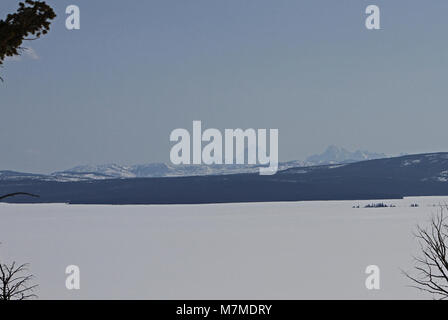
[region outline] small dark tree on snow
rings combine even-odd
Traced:
[[[28,264],[17,264],[15,261],[10,264],[7,264],[0,261],[0,300],[25,300],[35,298],[38,296],[34,294],[34,290],[36,289],[37,285],[33,285],[30,283],[34,280],[34,276],[28,273]]]
[[[421,257],[414,257],[416,274],[411,276],[408,272],[403,273],[413,282],[413,287],[425,292],[430,293],[437,299],[448,299],[448,259],[447,255],[448,241],[448,225],[444,214],[448,207],[443,206],[438,214],[432,217],[429,227],[424,228],[420,226],[417,227],[417,231],[415,235],[419,242],[421,251]]]
[[[33,298],[37,298],[37,295],[33,293],[37,285],[32,285],[28,284],[34,279],[33,275],[28,274],[28,264],[17,265],[15,261],[9,265],[0,263],[0,300],[25,300]]]

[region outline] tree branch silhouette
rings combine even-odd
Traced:
[[[440,213],[432,217],[429,227],[425,228],[418,226],[415,236],[419,242],[420,248],[422,253],[421,257],[414,257],[416,271],[418,272],[417,275],[413,276],[406,272],[402,273],[414,283],[413,287],[425,292],[430,293],[436,298],[441,300],[448,299],[448,263],[447,258],[448,236],[448,226],[444,213],[448,208],[447,206],[441,206]]]
[[[33,293],[35,289],[38,285],[28,285],[28,281],[29,282],[34,279],[34,275],[28,275],[28,264],[16,265],[16,262],[14,262],[10,265],[0,263],[0,300],[24,300],[32,298],[37,298],[37,295]]]
[[[20,55],[24,48],[20,46],[24,40],[34,40],[38,39],[43,35],[47,34],[50,29],[50,23],[56,16],[56,15],[52,8],[43,1],[26,0],[26,1],[20,3],[16,13],[8,14],[5,20],[0,20],[0,65],[1,67],[5,58]],[[35,37],[32,38],[26,38],[31,35]],[[0,76],[0,80],[3,81],[3,80]]]
[[[34,292],[38,285],[32,285],[28,284],[34,279],[34,276],[28,273],[28,264],[24,264],[18,265],[15,261],[8,265],[0,261],[0,300],[25,300],[33,298],[37,298],[37,296]]]
[[[7,195],[0,196],[0,201],[6,198],[15,196],[20,195],[24,195],[34,197],[39,197],[41,196],[25,192],[14,192],[16,193],[5,194]]]

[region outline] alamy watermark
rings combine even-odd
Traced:
[[[376,265],[370,265],[366,267],[365,272],[368,275],[365,281],[365,285],[368,290],[380,290],[380,268]]]
[[[68,275],[65,282],[65,285],[68,290],[79,290],[80,288],[80,268],[76,265],[71,265],[67,266],[65,271],[66,275]]]
[[[245,130],[239,129],[225,129],[223,134],[217,129],[211,128],[207,129],[202,132],[202,125],[201,121],[193,121],[192,136],[188,130],[182,128],[174,129],[170,135],[170,141],[177,142],[171,149],[170,156],[171,162],[176,165],[183,164],[204,164],[208,165],[217,164],[225,164],[229,165],[234,164],[244,164],[247,157],[247,165],[262,165],[259,169],[260,175],[272,175],[276,173],[278,169],[278,129],[269,129],[269,156],[267,145],[267,129],[260,129],[256,130],[251,128]],[[203,142],[207,143],[203,148]],[[224,135],[224,147],[223,144],[223,137]]]
[[[66,14],[68,15],[66,19],[65,23],[67,30],[79,30],[80,28],[80,10],[78,6],[76,5],[70,5],[66,7]]]
[[[381,29],[380,24],[380,8],[376,5],[370,5],[366,7],[365,13],[368,15],[365,21],[365,25],[368,30],[377,30]]]

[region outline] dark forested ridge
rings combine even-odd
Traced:
[[[24,175],[22,179],[0,180],[0,195],[15,192],[27,192],[40,195],[39,199],[22,196],[7,199],[8,202],[52,203],[59,202],[78,204],[178,204],[273,201],[377,199],[400,198],[406,196],[448,195],[448,153],[433,153],[365,161],[350,164],[292,168],[280,172],[272,176],[261,176],[257,174],[245,174],[181,177],[113,179],[70,182],[57,182]]]

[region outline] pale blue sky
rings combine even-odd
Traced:
[[[8,169],[37,172],[51,172],[81,164],[116,163],[134,164],[169,160],[169,133],[176,128],[191,128],[192,120],[202,120],[204,127],[227,128],[279,128],[279,160],[300,159],[322,150],[330,144],[391,154],[448,151],[446,120],[448,116],[447,99],[448,44],[446,39],[448,4],[446,0],[397,0],[393,1],[329,0],[219,0],[79,1],[51,0],[58,16],[49,35],[40,40],[29,43],[38,57],[23,56],[20,61],[8,61],[0,71],[5,81],[0,87],[0,170]],[[381,31],[367,31],[364,25],[365,9],[370,3],[381,7]],[[65,30],[65,6],[76,3],[81,8],[81,31]],[[0,15],[2,19],[16,8],[18,1],[0,0]]]

